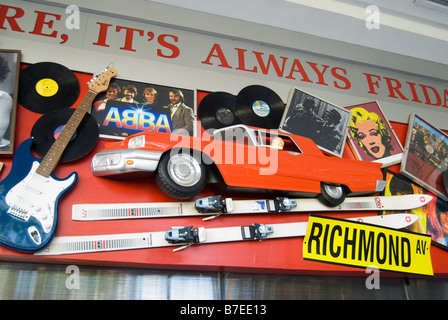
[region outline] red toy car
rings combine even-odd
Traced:
[[[136,172],[155,172],[157,184],[167,195],[179,199],[185,199],[193,197],[200,193],[206,184],[210,183],[230,189],[258,191],[272,191],[278,195],[309,197],[318,196],[323,203],[329,206],[336,206],[344,200],[346,195],[370,194],[382,191],[386,183],[382,179],[381,164],[377,163],[326,156],[311,139],[275,130],[270,130],[248,127],[244,125],[236,125],[216,130],[211,135],[204,133],[203,138],[153,132],[142,132],[128,137],[122,141],[109,144],[104,150],[96,154],[92,160],[92,173],[97,176],[113,176]]]

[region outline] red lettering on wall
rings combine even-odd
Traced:
[[[302,75],[302,77],[301,81],[305,82],[312,83],[312,82],[308,76],[303,66],[299,60],[298,59],[294,59],[289,75],[285,78],[295,80],[297,79],[294,76],[293,78],[293,73],[298,72]]]
[[[381,77],[376,75],[366,73],[362,73],[366,76],[369,89],[368,93],[373,94],[379,94],[375,91],[375,87],[379,89],[379,81],[380,79],[381,81]],[[374,77],[379,80],[374,82],[373,78]]]
[[[441,98],[437,91],[433,87],[425,85],[420,85],[423,91],[425,99],[425,104],[436,106],[438,106],[442,104]],[[431,101],[431,97],[429,93],[428,90],[429,89],[433,93],[432,96],[433,97],[435,97],[436,102]]]
[[[100,25],[100,29],[97,42],[93,43],[93,45],[103,46],[105,47],[109,47],[109,46],[106,42],[108,30],[112,25],[99,22],[96,23],[99,25]]]
[[[220,67],[231,68],[232,68],[228,63],[222,50],[219,44],[214,44],[209,54],[205,60],[200,62],[203,64],[214,65],[210,61],[212,57],[218,58],[220,62]]]
[[[448,108],[448,91],[446,88],[444,91],[444,105],[443,103],[442,107]]]
[[[273,66],[276,72],[278,77],[283,77],[286,61],[289,59],[285,57],[279,57],[283,60],[281,69],[274,55],[269,55],[267,66],[264,62],[262,57],[264,54],[260,52],[253,51],[253,53],[256,57],[262,73],[264,74],[268,74],[271,65]]]
[[[344,75],[347,75],[347,71],[345,69],[336,67],[331,69],[331,72],[334,77],[344,83],[344,86],[341,85],[336,81],[333,82],[335,87],[340,89],[347,90],[351,88],[351,84],[350,80],[346,77],[338,73],[337,71],[341,71]]]
[[[318,76],[318,82],[315,83],[318,84],[327,86],[329,85],[325,82],[324,75],[326,71],[329,67],[328,65],[321,65],[323,66],[323,70],[321,71],[318,69],[317,64],[318,63],[307,62],[307,64],[309,64]]]
[[[177,44],[178,40],[178,37],[176,36],[171,35],[167,34],[163,34],[158,37],[158,43],[171,51],[171,54],[164,54],[159,48],[157,51],[157,55],[161,57],[168,58],[172,58],[170,59],[176,58],[180,55],[180,51],[178,47],[166,41],[166,38],[172,38]]]
[[[400,82],[398,80],[386,77],[383,78],[386,80],[386,81],[389,92],[389,97],[399,99],[397,98],[401,98],[403,100],[408,100],[402,93],[400,90],[402,86]],[[398,97],[394,94],[398,94],[399,97]]]
[[[235,69],[239,70],[251,72],[257,72],[258,70],[256,66],[254,66],[252,70],[246,69],[245,62],[245,52],[248,50],[237,48],[235,48],[238,54],[238,67]]]
[[[20,32],[25,32],[19,26],[16,20],[24,16],[25,13],[23,9],[15,7],[0,5],[0,29],[7,29],[5,25],[6,20],[13,31]],[[15,12],[10,16],[8,16],[8,12]]]
[[[34,29],[30,34],[32,34],[50,37],[55,38],[57,37],[57,31],[53,31],[52,33],[45,33],[44,34],[43,29],[46,24],[50,30],[53,28],[54,22],[56,20],[52,20],[46,21],[47,16],[51,18],[52,17],[54,17],[58,22],[61,18],[62,17],[60,15],[44,12],[38,11],[34,11],[38,14],[37,15],[36,21]]]
[[[413,98],[412,101],[421,103],[423,101],[419,100],[416,90],[415,85],[416,87],[416,84],[411,82],[406,82],[409,86],[410,87]]]
[[[144,36],[144,30],[137,29],[121,26],[117,26],[115,31],[119,32],[122,30],[126,30],[125,35],[125,44],[122,48],[121,46],[120,49],[135,52],[136,50],[132,48],[134,38],[134,34],[137,33],[140,37]]]

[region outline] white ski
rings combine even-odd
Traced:
[[[327,207],[316,198],[290,199],[281,197],[270,200],[233,200],[229,198],[222,199],[218,196],[198,199],[194,202],[166,202],[144,203],[119,203],[97,204],[76,204],[72,206],[72,219],[79,221],[108,220],[125,219],[171,217],[188,216],[209,216],[203,220],[211,219],[223,214],[242,214],[288,212],[345,211],[393,210],[398,211],[409,210],[423,206],[432,200],[431,195],[403,195],[399,196],[382,196],[354,197],[346,198],[343,203],[335,207]]]
[[[308,222],[295,222],[293,223],[285,223],[265,225],[255,223],[249,226],[243,226],[216,228],[202,228],[204,227],[193,228],[193,226],[185,227],[174,227],[167,231],[136,233],[80,236],[55,236],[48,246],[35,254],[40,256],[49,255],[58,255],[110,251],[176,246],[175,252],[194,244],[200,244],[226,242],[271,239],[277,238],[300,237],[305,236],[307,230]],[[397,229],[404,228],[416,222],[419,216],[412,214],[401,213],[397,214],[370,216],[345,219],[347,220],[360,222]]]

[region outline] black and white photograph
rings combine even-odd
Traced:
[[[323,152],[342,158],[346,140],[351,111],[344,109],[312,95],[297,88],[294,88],[289,97],[283,117],[280,124],[280,130],[309,138],[313,140]]]
[[[18,84],[21,55],[21,50],[4,50],[0,49],[0,154],[12,154],[14,149],[15,124],[18,90]]]

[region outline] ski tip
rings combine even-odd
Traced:
[[[405,227],[409,226],[416,222],[419,218],[419,216],[415,214],[407,213],[400,213],[396,214],[393,214],[398,218],[403,221],[404,221]]]
[[[402,212],[403,213],[397,213],[382,215],[381,216],[382,219],[385,219],[384,223],[388,226],[394,229],[400,229],[408,227],[415,223],[419,218],[419,216],[415,214]]]
[[[420,206],[426,205],[427,204],[433,200],[433,196],[426,194],[416,194],[415,197],[416,199],[417,197],[420,204]]]

